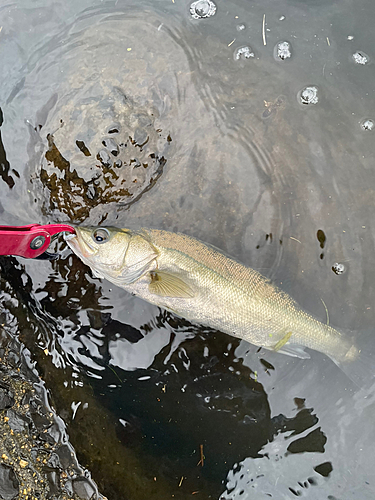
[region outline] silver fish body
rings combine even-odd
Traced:
[[[228,257],[215,248],[183,234],[151,229],[136,231],[112,228],[87,228],[77,227],[75,236],[67,236],[68,245],[97,275],[104,278],[151,303],[163,308],[191,321],[213,328],[245,340],[255,345],[301,357],[309,357],[302,349],[306,347],[325,353],[338,364],[356,358],[359,352],[345,334],[321,322],[301,308],[296,301],[255,270],[247,267]]]

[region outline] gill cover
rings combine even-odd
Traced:
[[[133,283],[143,275],[147,271],[151,270],[151,265],[158,255],[158,253],[154,246],[149,242],[146,234],[140,233],[131,233],[131,238],[124,259],[124,266],[121,275],[121,281],[127,285]]]

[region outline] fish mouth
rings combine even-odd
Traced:
[[[75,233],[65,233],[64,238],[68,245],[75,254],[82,258],[89,258],[96,254],[97,250],[86,241],[82,236],[77,227]]]

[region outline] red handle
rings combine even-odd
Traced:
[[[60,232],[66,232],[75,233],[74,227],[64,224],[53,224],[47,225],[31,224],[26,226],[0,226],[0,255],[15,255],[27,258],[33,258],[37,257],[46,251],[50,244],[51,240],[51,236]]]

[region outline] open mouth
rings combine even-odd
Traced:
[[[69,233],[65,232],[64,235],[64,237],[65,241],[69,241],[70,240],[76,238],[76,234],[74,233]]]
[[[83,257],[89,257],[97,253],[97,250],[84,240],[78,231],[74,234],[70,233],[71,234],[64,234],[64,238],[68,245],[78,256]]]

